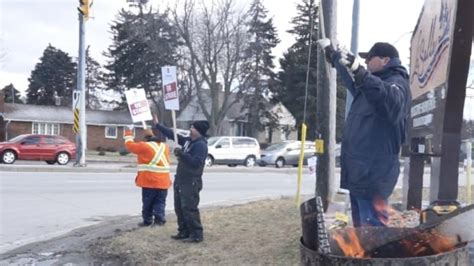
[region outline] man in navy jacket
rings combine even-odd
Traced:
[[[406,70],[401,64],[397,49],[388,43],[375,43],[368,53],[358,53],[364,59],[368,69],[360,65],[356,57],[348,51],[342,50],[335,50],[328,39],[324,39],[317,42],[323,47],[326,54],[326,59],[335,67],[354,98],[344,128],[341,149],[341,187],[350,190],[353,226],[384,226],[386,221],[386,202],[393,191],[399,175],[399,157],[400,149],[406,137],[406,128],[411,102],[411,96],[409,88],[409,76]]]
[[[191,124],[190,131],[190,137],[186,137],[179,135],[177,142],[184,148],[175,148],[174,153],[178,160],[174,183],[173,187],[174,191],[174,206],[178,224],[178,233],[171,238],[178,240],[182,239],[184,242],[197,243],[203,241],[203,227],[200,219],[199,204],[200,198],[199,194],[203,185],[202,180],[202,176],[208,151],[206,133],[209,128],[209,123],[206,121],[195,121]],[[170,139],[174,139],[173,132],[174,131],[158,123],[154,127]]]

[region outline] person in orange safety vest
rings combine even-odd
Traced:
[[[135,182],[137,186],[142,188],[142,214],[143,222],[139,223],[139,226],[146,226],[155,225],[160,226],[165,224],[165,212],[166,200],[168,189],[171,185],[170,172],[170,154],[169,147],[162,138],[154,136],[153,132],[149,129],[145,129],[143,133],[144,141],[134,141],[133,132],[133,126],[125,131],[125,145],[127,150],[137,155],[137,166],[138,170]]]

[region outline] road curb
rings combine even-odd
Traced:
[[[115,173],[119,172],[128,173],[136,173],[136,166],[132,164],[117,164],[115,168],[111,162],[105,166],[101,166],[93,164],[83,167],[73,167],[72,165],[60,166],[55,166],[21,165],[0,165],[0,172],[58,172],[95,173]],[[240,167],[231,167],[223,166],[221,167],[210,167],[205,169],[204,172],[215,173],[243,173],[241,174],[249,173],[262,172],[269,173],[273,172],[278,173],[297,174],[297,168],[284,168],[282,169],[266,167],[256,167],[252,168]],[[171,169],[171,173],[176,173],[176,166],[172,164]],[[304,170],[305,174],[308,170]]]

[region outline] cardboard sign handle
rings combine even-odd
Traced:
[[[174,137],[175,143],[175,147],[179,147],[178,139],[177,134],[176,117],[176,115],[175,110],[171,110],[172,114],[173,130]]]

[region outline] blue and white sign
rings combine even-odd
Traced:
[[[410,75],[410,86],[412,94],[412,99],[415,99],[431,90],[433,90],[445,83],[447,79],[451,46],[455,22],[456,0],[426,0],[416,28],[413,34],[411,44]]]

